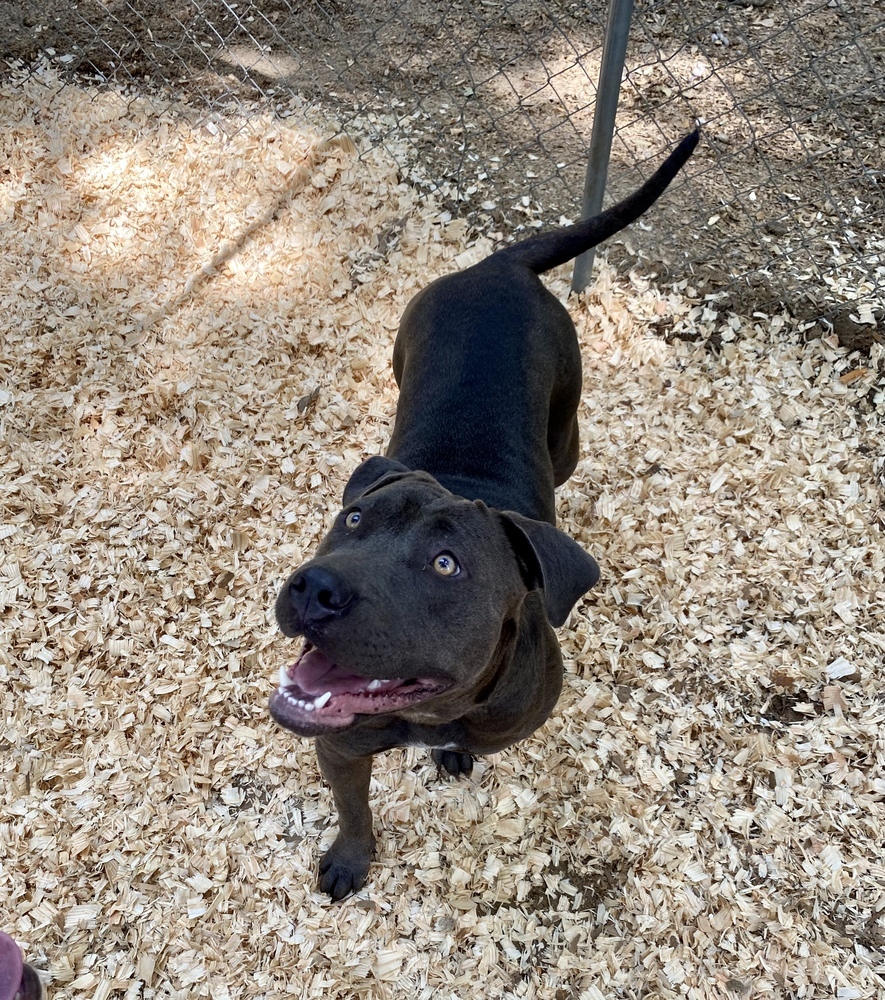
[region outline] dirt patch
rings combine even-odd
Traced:
[[[207,110],[258,97],[283,109],[296,93],[321,102],[338,115],[341,125],[387,147],[396,157],[406,180],[437,191],[447,208],[482,232],[505,238],[528,225],[578,216],[607,4],[594,2],[437,3],[291,3],[287,0],[232,4],[217,0],[183,3],[0,1],[0,57],[28,62],[51,49],[70,71],[123,83],[171,89]],[[885,17],[877,4],[864,0],[850,6],[808,0],[798,3],[688,2],[642,5],[635,14],[609,182],[613,198],[633,189],[662,149],[700,119],[706,122],[705,141],[691,165],[690,179],[674,187],[648,221],[611,243],[611,261],[663,281],[685,280],[703,292],[727,289],[739,314],[785,304],[803,320],[837,316],[843,303],[882,300],[883,292],[882,136],[885,132]]]
[[[488,904],[478,900],[478,912],[484,915],[496,915],[503,908],[515,908],[527,914],[540,914],[542,920],[551,910],[555,911],[560,900],[565,900],[568,907],[573,911],[594,912],[599,904],[615,899],[622,891],[630,872],[629,865],[622,861],[600,860],[593,869],[583,870],[562,858],[558,863],[552,863],[538,875],[526,893],[520,897]]]

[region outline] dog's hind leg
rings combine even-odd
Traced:
[[[569,423],[566,431],[553,436],[548,433],[548,446],[553,467],[554,487],[558,487],[567,481],[574,472],[579,460],[580,447],[579,426],[576,414]]]

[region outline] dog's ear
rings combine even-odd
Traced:
[[[347,506],[379,484],[382,479],[395,474],[404,474],[412,471],[403,464],[383,456],[372,456],[361,463],[351,476],[344,490],[343,497],[343,506]]]
[[[518,559],[523,577],[529,589],[540,589],[543,594],[549,621],[556,627],[561,626],[578,599],[598,582],[601,573],[597,562],[569,537],[549,523],[528,518],[518,513],[507,511],[500,514],[505,531]]]

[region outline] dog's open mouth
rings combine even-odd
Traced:
[[[272,716],[282,726],[302,735],[314,735],[330,729],[345,728],[353,723],[357,715],[370,715],[394,712],[421,702],[446,690],[452,681],[422,677],[380,679],[354,674],[333,663],[308,641],[298,660],[291,667],[281,667],[278,687],[271,696],[269,708]]]

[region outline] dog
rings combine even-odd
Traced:
[[[544,286],[537,275],[569,260],[624,228],[652,206],[693,152],[700,136],[697,131],[686,137],[645,184],[632,195],[596,217],[507,246],[468,269],[439,278],[416,295],[405,308],[393,350],[393,370],[401,395],[387,455],[370,457],[355,469],[344,490],[342,509],[314,555],[287,579],[274,611],[282,633],[305,640],[297,662],[282,669],[269,706],[272,717],[289,731],[315,739],[320,770],[332,788],[340,831],[319,865],[319,889],[337,901],[364,885],[374,851],[369,786],[373,755],[398,746],[430,747],[436,765],[454,776],[470,774],[474,756],[498,752],[529,736],[548,719],[560,695],[564,666],[554,628],[562,626],[575,603],[599,581],[597,561],[555,526],[554,490],[571,476],[580,457],[577,415],[582,389],[581,360],[575,327],[565,307]]]

